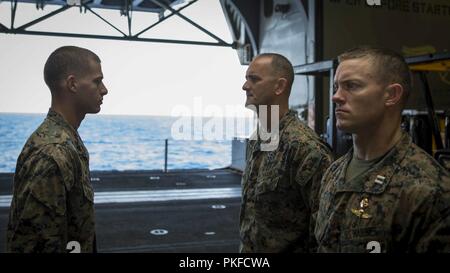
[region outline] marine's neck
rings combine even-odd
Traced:
[[[361,132],[353,134],[353,144],[355,156],[359,159],[364,160],[371,160],[379,157],[387,153],[390,149],[394,147],[397,142],[401,139],[402,134],[399,121],[393,123],[389,123],[382,125],[376,125],[365,129],[364,132]]]
[[[289,110],[288,106],[282,105],[276,105],[278,108],[278,112],[273,110],[276,108],[274,108],[269,105],[267,108],[267,110],[263,110],[259,109],[257,113],[260,126],[262,126],[262,128],[268,132],[271,132],[272,126],[272,115],[276,113],[278,120],[278,125],[281,119],[281,118],[285,116]],[[264,113],[261,111],[265,111]]]
[[[81,123],[85,116],[85,114],[82,114],[76,111],[75,110],[74,108],[69,105],[65,105],[57,103],[56,103],[52,101],[51,109],[59,114],[77,131]]]

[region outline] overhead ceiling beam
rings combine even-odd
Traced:
[[[170,6],[163,3],[158,0],[149,0],[161,7],[171,11],[173,13],[174,13],[181,18],[208,35],[209,36],[221,43],[227,43],[221,39],[207,30],[196,23],[179,12],[180,11],[175,10],[171,7]]]
[[[138,36],[154,27],[159,24],[168,19],[174,15],[177,14],[173,12],[167,16],[164,17],[160,19],[155,23],[146,28],[135,35],[134,36],[134,37],[138,37]],[[179,9],[178,8],[178,13],[179,12],[184,9],[190,6],[198,1],[199,0],[195,0],[188,3],[188,4],[184,6]]]

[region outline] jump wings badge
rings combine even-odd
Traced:
[[[363,198],[360,202],[360,207],[351,209],[351,212],[357,216],[358,217],[364,219],[368,219],[372,217],[373,216],[369,214],[365,211],[369,206],[369,202],[368,198]]]

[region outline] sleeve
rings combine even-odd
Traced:
[[[322,176],[330,165],[332,161],[331,155],[319,148],[315,148],[308,151],[306,155],[299,150],[295,153],[294,166],[297,166],[293,170],[295,183],[301,186],[302,193],[305,200],[306,205],[313,211],[318,208],[318,197]]]
[[[295,176],[294,181],[301,186],[300,188],[305,204],[309,209],[311,215],[309,227],[310,234],[309,243],[309,248],[310,252],[315,252],[315,245],[316,247],[314,236],[315,219],[319,206],[319,195],[322,177],[332,162],[332,157],[330,153],[319,148],[315,148],[310,150],[306,155],[306,156],[299,151],[296,154],[295,162],[301,162],[295,165],[299,167],[294,170]]]
[[[33,166],[33,170],[24,183],[29,184],[29,190],[25,196],[22,196],[23,200],[16,200],[22,205],[16,216],[17,220],[9,248],[11,252],[64,252],[66,247],[67,235],[66,200],[66,188],[57,164],[52,158],[48,157],[39,160],[37,164]]]
[[[423,211],[424,213],[419,216],[417,221],[416,221],[421,228],[416,229],[421,232],[413,232],[411,240],[417,242],[414,252],[441,253],[446,253],[450,252],[450,192],[444,193],[440,192],[432,198],[429,198],[425,203]],[[449,181],[441,181],[444,182],[449,183]]]

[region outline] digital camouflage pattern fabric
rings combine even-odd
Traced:
[[[322,181],[322,187],[320,197],[320,207],[318,212],[315,232],[319,252],[397,252],[401,253],[418,252],[450,252],[450,181],[448,172],[431,157],[413,143],[408,135],[403,132],[402,138],[388,153],[382,160],[367,172],[348,181],[344,179],[347,166],[352,156],[353,150],[335,162],[327,171]]]
[[[76,241],[80,244],[81,252],[93,252],[95,231],[93,202],[94,198],[93,188],[90,183],[89,162],[88,152],[78,134],[58,113],[50,110],[47,117],[37,130],[28,139],[18,159],[14,179],[13,194],[7,231],[7,252],[67,252],[66,247],[68,242]]]
[[[250,140],[247,146],[247,162],[242,181],[243,190],[240,223],[241,252],[307,252],[314,248],[311,224],[311,213],[318,209],[318,195],[321,177],[333,160],[329,149],[312,130],[303,124],[297,116],[297,112],[291,110],[280,120],[279,129],[279,145],[275,151],[260,151],[261,140]]]

